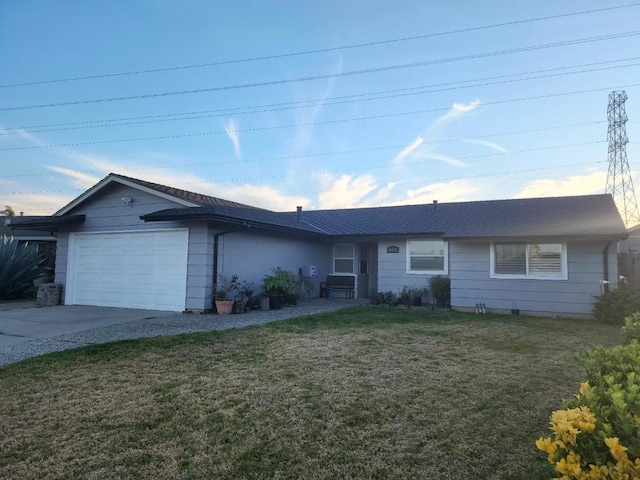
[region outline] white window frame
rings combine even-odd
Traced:
[[[406,240],[406,273],[410,275],[422,275],[426,274],[431,275],[448,275],[448,242],[442,240],[437,238],[414,238]],[[411,263],[410,246],[411,242],[416,242],[418,241],[441,241],[444,245],[444,263],[443,261],[444,269],[442,270],[411,270]]]
[[[356,263],[356,258],[355,243],[338,243],[333,245],[332,275],[350,275],[352,276],[355,275]],[[352,260],[352,272],[335,272],[335,260]],[[352,250],[352,257],[336,257],[336,246],[350,246]]]
[[[568,263],[567,246],[566,242],[554,242],[550,241],[530,242],[512,242],[520,244],[524,243],[525,247],[525,266],[528,273],[529,268],[529,247],[533,244],[559,244],[562,246],[561,261],[562,272],[558,275],[550,275],[510,274],[501,274],[495,273],[495,243],[509,243],[509,241],[501,242],[492,242],[490,244],[490,278],[499,279],[514,279],[537,280],[546,280],[557,281],[568,280]]]

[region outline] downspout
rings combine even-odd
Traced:
[[[217,286],[218,276],[218,263],[219,241],[220,236],[239,231],[249,227],[247,224],[243,224],[241,227],[234,229],[217,233],[214,236],[214,250],[213,273],[213,289],[215,290]]]
[[[604,293],[609,293],[609,272],[608,251],[611,244],[611,240],[609,240],[606,245],[603,251],[603,289]]]

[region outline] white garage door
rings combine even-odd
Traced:
[[[185,310],[188,248],[188,229],[141,232],[70,234],[68,270],[65,303],[72,304],[177,311]]]

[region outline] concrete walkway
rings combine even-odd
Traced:
[[[298,306],[268,311],[253,311],[240,315],[221,316],[214,314],[197,315],[166,312],[94,307],[68,306],[37,308],[26,308],[0,311],[0,367],[44,354],[92,344],[106,343],[120,340],[237,328],[323,312],[360,304],[363,301],[335,299],[314,299],[300,302]]]

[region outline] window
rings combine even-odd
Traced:
[[[447,274],[448,266],[448,244],[441,240],[407,240],[407,273],[422,274]]]
[[[354,244],[334,244],[334,273],[354,273]]]
[[[566,244],[560,243],[495,242],[491,246],[491,278],[522,278],[545,279],[567,279]]]

